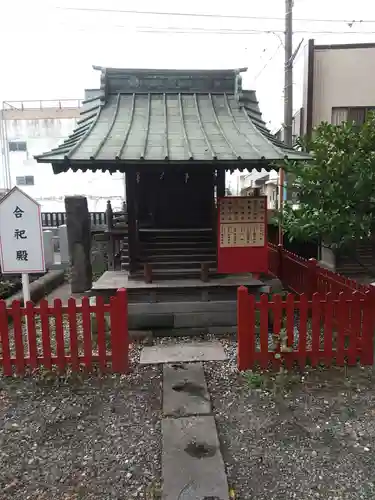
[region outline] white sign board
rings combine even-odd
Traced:
[[[40,205],[17,187],[14,187],[11,191],[0,200],[0,262],[2,273],[15,274],[20,274],[41,273],[45,272],[45,265],[42,226],[41,220]]]

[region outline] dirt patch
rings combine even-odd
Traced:
[[[206,443],[190,442],[185,449],[185,452],[192,457],[197,459],[213,457],[216,453],[217,449],[213,446],[209,445]]]

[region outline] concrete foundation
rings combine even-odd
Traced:
[[[207,282],[203,282],[198,279],[186,279],[164,280],[148,283],[138,280],[133,280],[124,272],[112,272],[108,271],[93,285],[92,295],[103,295],[107,301],[120,288],[126,288],[128,293],[129,307],[129,329],[134,330],[152,330],[156,335],[161,331],[173,331],[177,336],[179,331],[194,330],[200,333],[211,333],[212,329],[221,329],[224,333],[233,331],[237,324],[237,288],[242,285],[247,287],[251,293],[259,296],[263,293],[269,293],[278,283],[281,287],[279,280],[273,280],[272,284],[254,279],[249,275],[216,277]]]

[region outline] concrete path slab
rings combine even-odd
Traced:
[[[165,416],[169,416],[182,417],[196,415],[205,415],[211,413],[211,408],[210,399],[205,379],[203,367],[201,363],[188,364],[180,363],[170,365],[166,364],[163,368],[163,412]]]
[[[163,345],[144,347],[141,353],[140,360],[140,364],[153,364],[170,363],[183,362],[206,361],[224,361],[226,358],[222,344],[218,341],[212,341],[210,342],[198,342]]]
[[[162,438],[163,442],[162,461],[163,485],[163,500],[201,500],[205,499],[228,500],[228,488],[223,459],[220,451],[214,418],[210,416],[200,416],[174,419],[170,418],[162,419]]]

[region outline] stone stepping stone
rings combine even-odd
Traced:
[[[149,346],[143,347],[140,358],[140,364],[156,364],[203,361],[222,361],[226,359],[226,356],[222,344],[218,341],[214,341],[210,342],[179,343],[167,345]]]
[[[227,480],[223,460],[220,450],[215,423],[213,416],[196,416],[181,418],[167,418],[162,420],[162,441],[163,447],[162,454],[163,500],[201,500],[205,499],[220,500],[228,500],[229,496]]]
[[[163,412],[165,416],[183,417],[191,415],[203,415],[211,413],[211,405],[203,368],[202,363],[191,363],[187,364],[181,363],[175,363],[173,364],[165,364],[163,367]]]

